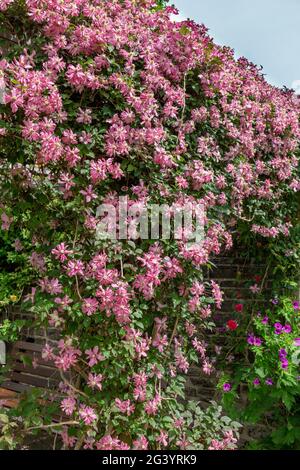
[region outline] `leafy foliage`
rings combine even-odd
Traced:
[[[177,10],[151,0],[51,0],[0,0],[3,58],[0,62],[0,83],[5,89],[0,121],[1,215],[5,257],[13,239],[18,254],[7,255],[7,259],[23,267],[10,276],[8,268],[4,270],[4,304],[11,300],[7,287],[16,282],[16,296],[22,309],[35,313],[36,326],[55,326],[62,337],[56,346],[47,343],[42,356],[58,366],[62,379],[57,395],[61,410],[68,418],[61,433],[65,447],[106,449],[185,448],[231,449],[236,447],[239,425],[224,417],[215,403],[205,412],[192,404],[183,404],[186,373],[192,364],[199,364],[204,377],[215,373],[212,350],[207,340],[214,329],[214,313],[221,309],[223,294],[215,280],[204,281],[204,269],[211,266],[211,258],[231,248],[235,234],[284,244],[290,235],[297,202],[295,196],[299,189],[299,106],[292,92],[279,90],[266,83],[260,70],[244,59],[235,62],[233,51],[215,45],[204,28],[191,21],[173,22],[169,16]],[[106,241],[97,237],[100,204],[109,204],[118,212],[117,229],[121,231],[118,208],[120,197],[126,197],[129,205],[167,204],[172,214],[190,204],[204,209],[205,234],[203,242],[190,248],[186,243],[192,224],[181,239],[173,230],[169,239],[142,239],[135,236],[140,213],[128,216],[128,236]],[[34,406],[25,404],[19,413],[27,415],[23,426],[44,428]],[[228,323],[228,328],[234,330],[236,323]]]

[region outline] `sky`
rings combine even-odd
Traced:
[[[257,65],[262,65],[267,80],[272,84],[280,87],[285,86],[293,88],[300,94],[300,0],[170,0],[170,4],[174,4],[180,11],[180,19],[189,18],[194,20],[198,23],[204,23],[209,29],[209,33],[218,44],[228,46],[234,49],[237,57],[243,56]]]

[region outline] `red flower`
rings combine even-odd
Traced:
[[[254,279],[256,283],[260,283],[262,279],[262,276],[260,275],[256,275],[255,274]]]
[[[236,304],[235,307],[235,311],[238,312],[242,312],[243,310],[243,304]]]
[[[233,331],[237,329],[238,327],[238,323],[234,320],[229,320],[227,323],[227,325],[228,329]]]

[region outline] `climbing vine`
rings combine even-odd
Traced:
[[[55,326],[60,335],[59,343],[47,342],[42,357],[54,363],[62,375],[59,390],[51,392],[51,412],[64,416],[59,427],[51,422],[51,414],[38,413],[42,398],[38,394],[28,398],[36,403],[24,417],[23,425],[32,431],[60,429],[64,447],[92,449],[232,449],[237,447],[239,424],[224,416],[215,402],[206,412],[193,403],[184,402],[185,378],[192,364],[199,364],[202,375],[210,376],[217,371],[208,337],[215,330],[214,315],[222,306],[223,294],[217,282],[204,280],[204,268],[210,267],[212,258],[230,249],[239,232],[263,240],[285,243],[293,226],[299,182],[299,105],[291,91],[274,88],[265,81],[261,71],[245,59],[234,60],[233,50],[215,45],[204,27],[190,21],[174,22],[170,17],[177,9],[149,0],[28,0],[22,1],[0,0],[1,42],[3,53],[0,63],[0,81],[3,97],[0,114],[0,167],[2,236],[18,255],[29,275],[16,296],[19,307],[34,314],[36,326]],[[188,204],[202,209],[204,230],[202,242],[188,246],[189,233],[177,234],[172,230],[168,238],[140,238],[135,235],[143,207],[166,204],[172,217]],[[126,217],[126,236],[107,239],[99,238],[98,227],[103,218],[99,205],[115,208],[117,236],[121,231],[120,198],[126,198],[129,207],[139,204],[140,210]],[[224,327],[229,331],[236,329],[233,320]]]

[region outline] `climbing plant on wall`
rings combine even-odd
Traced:
[[[61,434],[65,447],[107,449],[186,449],[231,449],[236,447],[239,425],[228,418],[222,419],[215,403],[205,412],[193,404],[183,404],[185,377],[192,364],[199,364],[203,375],[211,375],[216,371],[207,337],[214,328],[214,313],[222,307],[222,291],[214,280],[205,282],[202,269],[210,265],[212,258],[230,248],[237,233],[242,231],[267,240],[288,240],[295,210],[295,195],[299,190],[299,106],[292,92],[276,89],[265,81],[260,70],[243,58],[236,61],[232,50],[215,45],[204,27],[191,21],[175,22],[170,17],[177,10],[150,0],[28,0],[22,1],[0,0],[1,45],[0,77],[3,94],[0,116],[1,219],[3,234],[14,234],[10,242],[26,261],[30,275],[19,303],[22,309],[35,313],[36,325],[55,326],[61,337],[57,345],[46,344],[42,358],[54,362],[61,374],[58,406],[66,424]],[[173,230],[167,238],[136,237],[136,228],[143,210],[152,204],[167,205],[172,216],[187,205],[201,209],[204,235],[200,243],[188,245],[192,224],[179,236]],[[103,205],[115,209],[117,235],[113,240],[99,237],[98,226],[104,215],[98,211]],[[37,398],[34,411],[25,416],[24,426],[38,428],[50,422],[51,416],[42,419]],[[126,215],[126,236],[121,236],[120,198],[125,198],[129,207],[139,205],[139,211]]]

